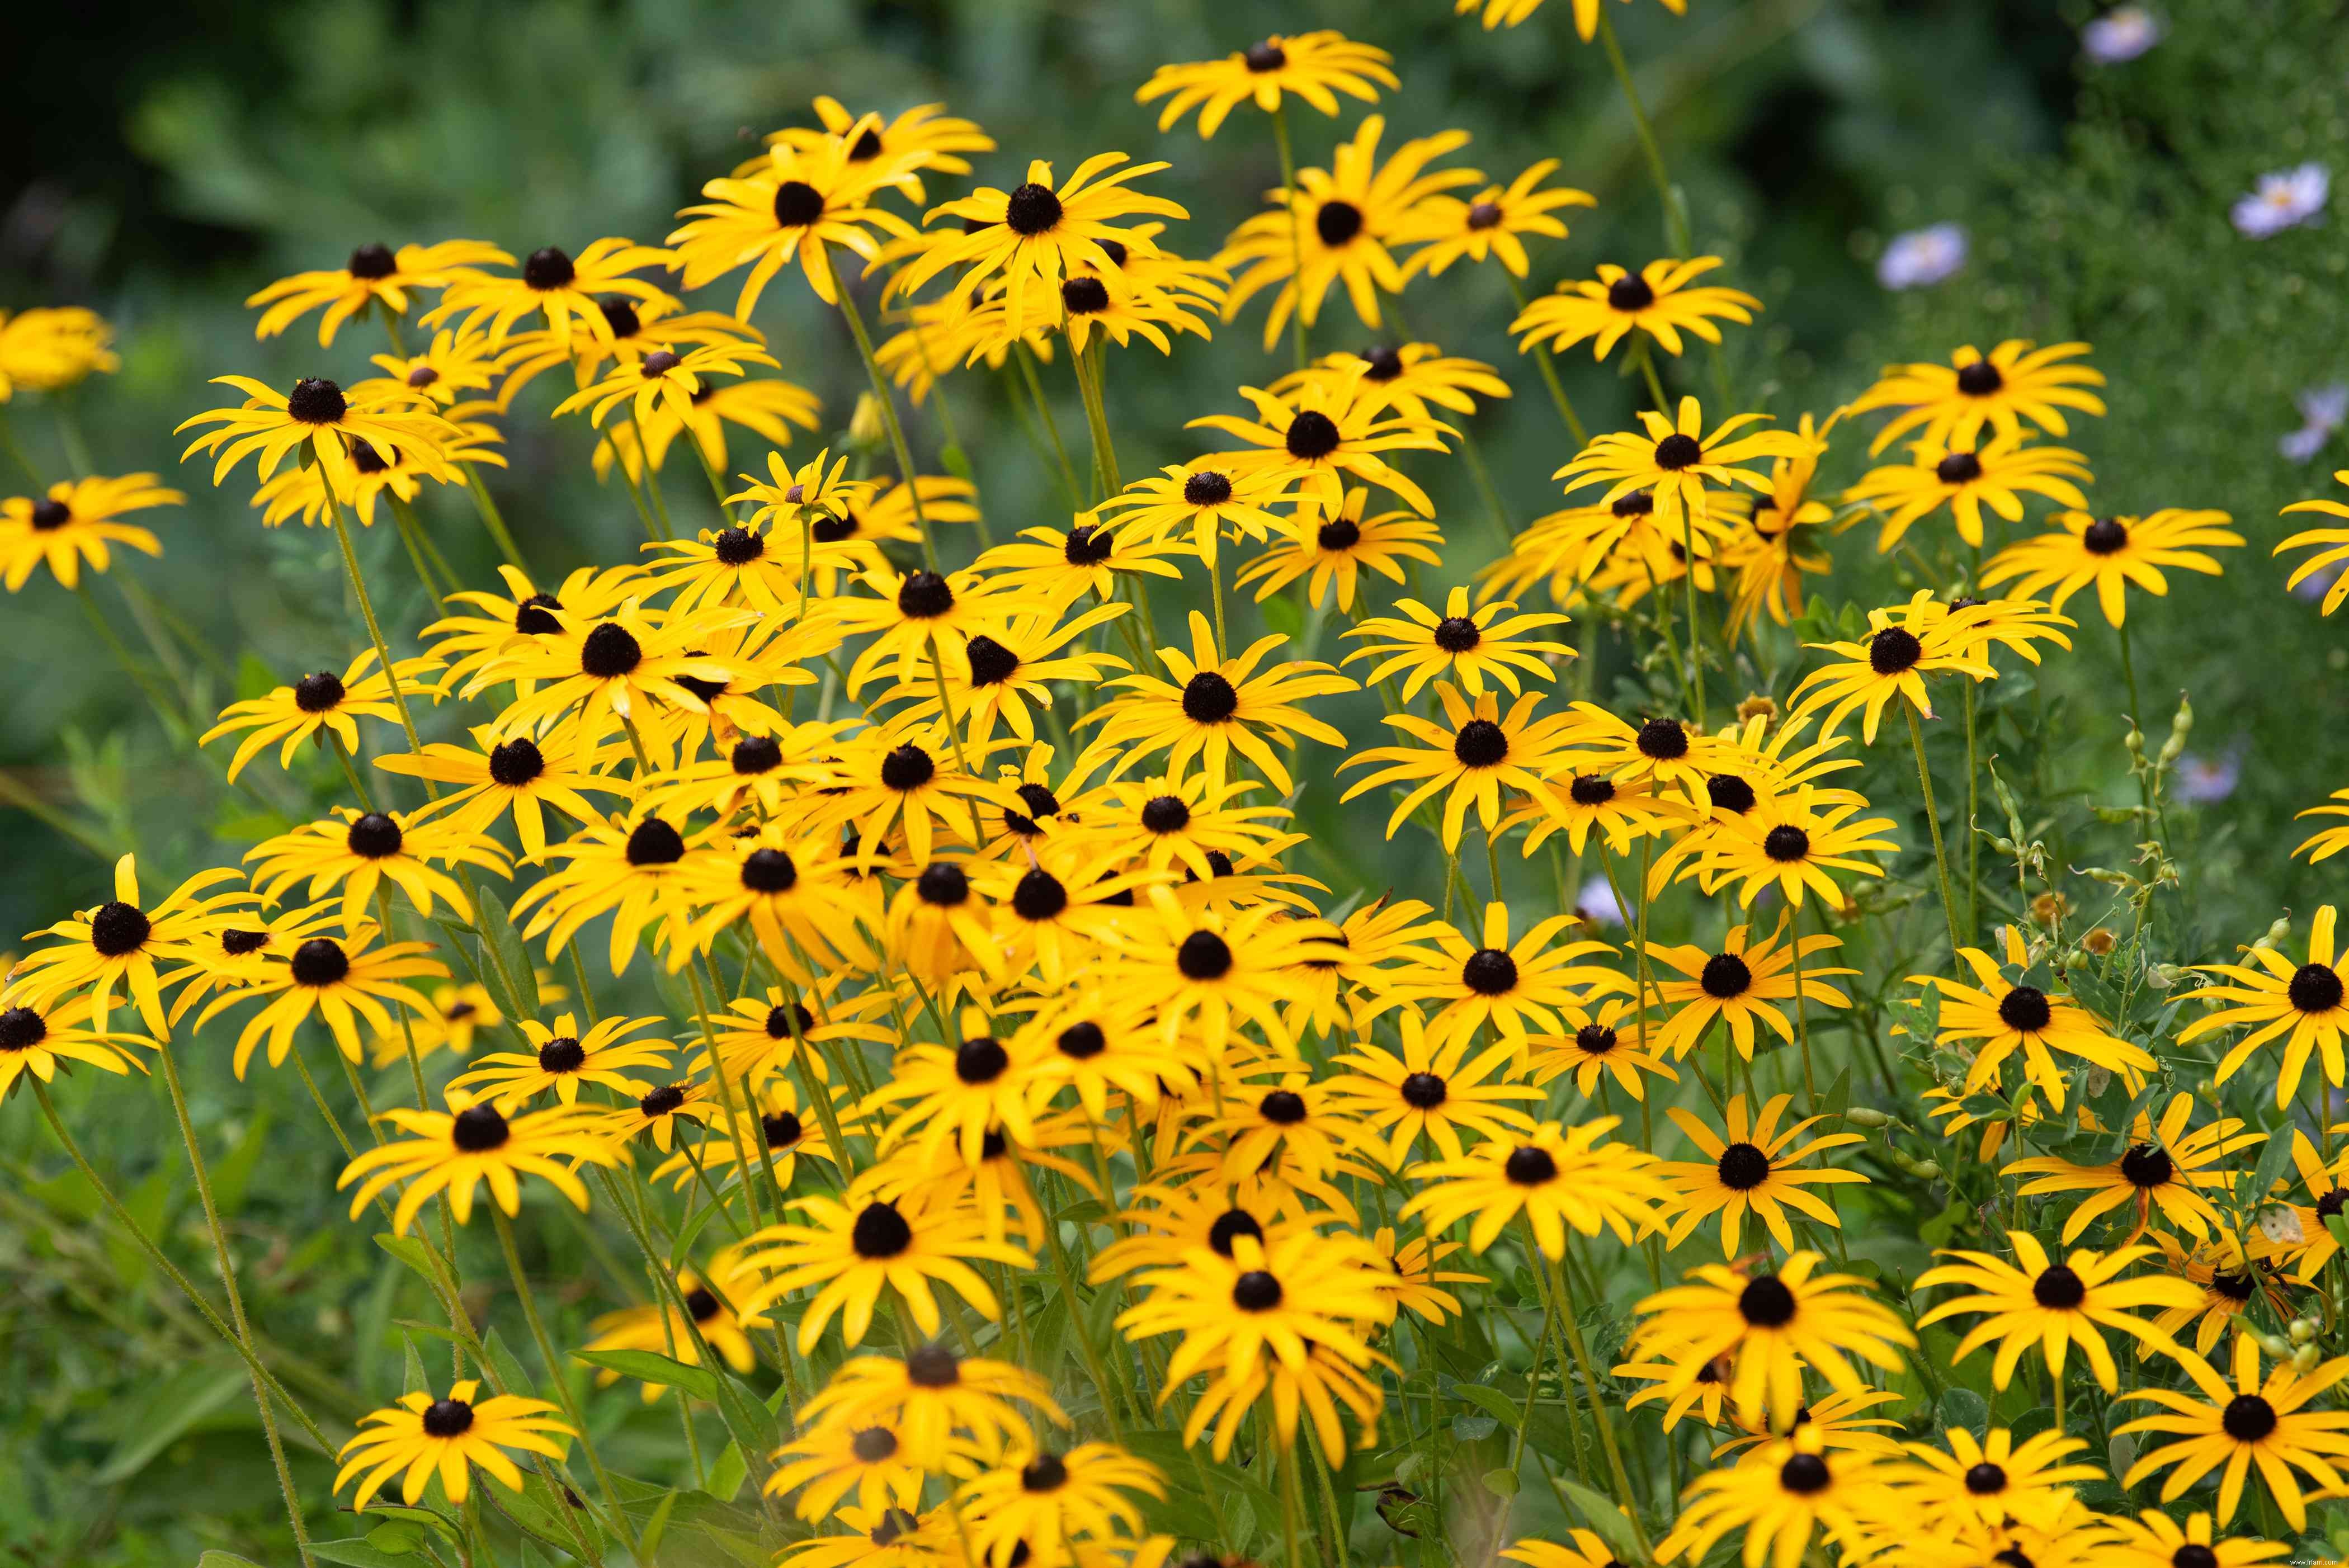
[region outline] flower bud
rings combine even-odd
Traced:
[[[2306,1317],[2296,1317],[2287,1326],[2287,1335],[2294,1346],[2307,1345],[2316,1337],[2317,1325]]]
[[[2321,1349],[2313,1343],[2302,1346],[2292,1355],[2291,1361],[2294,1370],[2303,1375],[2313,1371],[2319,1364],[2322,1357]]]
[[[849,440],[853,446],[867,449],[879,447],[885,438],[885,428],[882,421],[878,404],[870,392],[860,393],[854,408],[849,428]]]
[[[1894,1119],[1887,1113],[1867,1107],[1850,1107],[1843,1112],[1844,1119],[1857,1126],[1872,1129],[1880,1129],[1890,1125]]]

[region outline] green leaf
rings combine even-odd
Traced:
[[[313,1542],[310,1548],[314,1556],[327,1562],[350,1565],[350,1568],[414,1568],[411,1552],[390,1553],[371,1544],[371,1539],[355,1539]]]
[[[396,1555],[414,1554],[423,1539],[423,1531],[414,1523],[404,1520],[393,1520],[371,1529],[365,1539],[368,1545],[385,1553]]]
[[[208,1364],[187,1367],[150,1387],[140,1409],[123,1413],[125,1436],[91,1479],[98,1485],[111,1485],[134,1477],[167,1448],[250,1386],[243,1368],[225,1369]]]
[[[776,1419],[741,1380],[730,1375],[715,1374],[714,1400],[733,1439],[747,1453],[765,1453],[777,1446]]]
[[[1849,1107],[1851,1088],[1851,1068],[1847,1065],[1839,1071],[1831,1084],[1825,1099],[1825,1114],[1839,1118]]]
[[[707,1402],[716,1400],[718,1376],[706,1367],[690,1366],[652,1351],[621,1349],[602,1351],[574,1351],[574,1359],[648,1383],[678,1387]]]
[[[739,1443],[730,1441],[709,1470],[708,1483],[709,1491],[722,1501],[731,1501],[739,1492],[748,1473],[748,1462]]]
[[[378,1233],[374,1237],[376,1244],[437,1287],[438,1276],[431,1264],[429,1253],[422,1243],[412,1237],[403,1237],[386,1233]]]
[[[508,1391],[528,1395],[536,1387],[494,1327],[482,1337],[482,1349],[492,1369]]]
[[[1463,1384],[1452,1390],[1455,1395],[1478,1408],[1512,1430],[1518,1426],[1522,1411],[1520,1406],[1494,1388],[1478,1385]]]
[[[266,1105],[257,1109],[237,1146],[223,1159],[212,1166],[210,1173],[215,1206],[223,1215],[234,1215],[242,1210],[247,1191],[260,1158],[266,1148],[273,1118]]]
[[[1937,1411],[1940,1428],[1944,1430],[1964,1427],[1978,1438],[1983,1437],[1988,1426],[1989,1413],[1987,1403],[1980,1393],[1966,1388],[1953,1387],[1944,1390]]]
[[[1495,1496],[1506,1498],[1514,1497],[1520,1489],[1519,1478],[1514,1470],[1502,1467],[1497,1467],[1484,1473],[1481,1480],[1485,1489]]]
[[[1290,638],[1298,637],[1303,630],[1302,614],[1294,602],[1283,595],[1277,594],[1262,602],[1260,608],[1268,632]]]
[[[950,474],[969,483],[973,479],[973,470],[967,455],[957,444],[947,444],[940,449],[940,462]]]
[[[206,1551],[201,1554],[196,1568],[262,1568],[243,1556],[214,1549]]]
[[[508,1020],[536,1019],[542,1006],[534,969],[504,903],[493,890],[483,884],[477,892],[476,932],[486,950],[481,968],[484,982]]]
[[[636,1554],[640,1562],[650,1563],[658,1562],[657,1553],[659,1545],[679,1496],[678,1492],[671,1491],[659,1501],[651,1517],[640,1530]]]
[[[1571,1478],[1560,1476],[1555,1484],[1583,1515],[1589,1527],[1602,1537],[1619,1561],[1630,1562],[1640,1560],[1640,1545],[1630,1521],[1615,1503],[1602,1494]]]
[[[2292,1140],[2288,1130],[2279,1130],[2269,1136],[2251,1177],[2248,1192],[2239,1192],[2238,1202],[2244,1206],[2265,1202],[2290,1162],[2292,1150]]]

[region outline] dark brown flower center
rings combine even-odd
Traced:
[[[772,216],[780,228],[803,227],[815,222],[823,212],[825,202],[823,194],[808,182],[792,179],[778,185],[772,201]]]
[[[1748,1282],[1741,1291],[1737,1305],[1739,1313],[1747,1324],[1754,1327],[1772,1328],[1783,1326],[1795,1318],[1797,1304],[1791,1289],[1774,1274],[1762,1274]]]
[[[1706,995],[1719,1000],[1725,1000],[1743,995],[1750,988],[1753,979],[1752,971],[1743,957],[1736,954],[1723,953],[1713,955],[1707,960],[1700,977],[1701,987]]]
[[[1228,679],[1216,672],[1203,670],[1195,674],[1185,685],[1180,705],[1185,717],[1197,724],[1220,724],[1232,718],[1237,708],[1237,693]]]
[[[1512,991],[1518,982],[1519,971],[1514,957],[1505,950],[1488,947],[1477,950],[1464,962],[1461,973],[1462,983],[1476,994],[1488,996],[1505,995]]]
[[[1904,628],[1896,626],[1880,629],[1868,641],[1868,660],[1871,669],[1879,676],[1890,676],[1902,674],[1913,668],[1922,657],[1923,650],[1918,636]]]
[[[1653,457],[1654,464],[1668,471],[1678,471],[1701,462],[1702,456],[1701,443],[1694,438],[1681,432],[1673,432],[1656,443]]]
[[[1324,246],[1332,249],[1343,248],[1362,232],[1364,222],[1362,211],[1351,202],[1340,200],[1323,201],[1315,213],[1314,225],[1316,232]]]
[[[1609,285],[1607,299],[1610,308],[1620,313],[1632,314],[1646,310],[1654,304],[1656,296],[1652,288],[1642,277],[1634,273],[1626,273]]]
[[[1457,731],[1454,748],[1456,759],[1467,768],[1481,769],[1498,767],[1509,755],[1509,740],[1498,723],[1480,718],[1471,720]]]
[[[1717,1175],[1723,1184],[1735,1191],[1745,1191],[1760,1186],[1770,1177],[1772,1167],[1769,1158],[1759,1147],[1750,1142],[1737,1141],[1727,1145],[1716,1161]]]
[[[2078,1307],[2085,1300],[2086,1293],[2085,1284],[2075,1270],[2064,1264],[2054,1264],[2042,1271],[2033,1282],[2032,1292],[2037,1305],[2053,1310],[2064,1311]]]
[[[337,383],[325,378],[305,377],[295,383],[288,397],[287,412],[290,418],[300,423],[323,426],[339,424],[347,411],[346,399]]]
[[[1970,397],[1987,397],[1999,391],[2003,384],[2002,377],[1997,367],[1985,360],[1976,360],[1958,368],[1955,378],[1957,390]]]
[[[1022,237],[1035,237],[1052,230],[1061,220],[1063,212],[1062,203],[1054,192],[1042,185],[1031,182],[1022,184],[1013,190],[1008,197],[1005,223]]]
[[[895,1258],[905,1252],[914,1240],[911,1227],[892,1202],[876,1202],[867,1204],[854,1222],[851,1233],[852,1247],[857,1256],[873,1262]]]
[[[1309,462],[1327,457],[1340,445],[1341,435],[1337,426],[1327,414],[1316,409],[1299,411],[1293,418],[1285,436],[1285,448],[1291,456]]]
[[[2115,518],[2102,518],[2092,522],[2083,532],[2081,540],[2083,545],[2092,555],[2107,556],[2117,552],[2127,544],[2129,537],[2127,528]]]
[[[2035,1034],[2047,1028],[2052,1020],[2052,1007],[2044,991],[2027,985],[2017,985],[2000,1000],[1997,1010],[2001,1021],[2010,1028],[2024,1034]]]

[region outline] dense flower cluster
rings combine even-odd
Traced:
[[[0,1087],[26,1087],[79,1162],[47,1088],[62,1067],[163,1071],[186,1124],[176,1044],[233,1016],[233,1076],[294,1066],[351,1147],[348,1211],[429,1283],[475,1375],[411,1391],[334,1447],[352,1508],[394,1495],[470,1563],[502,1560],[470,1479],[485,1472],[533,1552],[648,1556],[677,1498],[605,1466],[566,1359],[721,1415],[730,1445],[697,1522],[797,1568],[1157,1568],[1282,1541],[1286,1562],[1343,1561],[1361,1487],[1390,1522],[1450,1487],[1449,1550],[1549,1568],[1742,1559],[2240,1568],[2349,1489],[2349,1357],[2332,1357],[2349,1151],[2326,1117],[2349,1017],[2333,907],[2189,974],[2147,958],[2145,911],[2177,890],[2163,794],[2188,719],[2147,758],[2125,611],[2245,542],[2215,510],[2098,515],[2073,423],[2105,413],[2087,346],[2010,340],[1889,368],[1845,407],[1785,423],[1665,387],[1763,307],[1705,254],[1590,265],[1509,323],[1575,439],[1555,509],[1478,562],[1414,476],[1474,450],[1468,423],[1509,379],[1410,335],[1313,357],[1334,292],[1372,334],[1457,265],[1521,276],[1583,191],[1457,165],[1464,132],[1388,140],[1374,112],[1319,167],[1288,167],[1290,98],[1330,117],[1399,85],[1383,53],[1318,32],[1162,70],[1138,95],[1207,137],[1251,107],[1278,130],[1285,182],[1208,260],[1177,254],[1152,163],[1108,152],[936,201],[995,141],[934,105],[887,119],[833,102],[703,189],[663,243],[378,245],[255,293],[264,338],[318,315],[321,371],[188,419],[214,484],[249,477],[261,518],[333,532],[370,645],[217,714],[224,776],[331,752],[349,800],[165,892],[123,857],[108,896],[40,931],[0,992]],[[2138,872],[2108,873],[2137,930],[2076,929],[2023,810],[1976,742],[1981,689],[2088,640],[2070,611],[2092,591],[2128,682]],[[900,412],[969,366],[1072,375],[1088,418],[1091,476],[1060,459],[1067,514],[997,542],[959,449],[922,472]],[[484,485],[525,387],[569,377],[554,411],[647,530],[640,559],[533,572]],[[1127,483],[1112,429],[1110,357],[1210,335],[1258,300],[1296,363],[1197,420],[1199,455]],[[543,1326],[512,1228],[539,1183],[627,1233],[658,1292],[560,1347]],[[4,506],[0,583],[75,585],[157,535],[123,519],[182,499],[143,473],[68,480]],[[845,431],[801,461],[778,451],[825,420],[750,320],[765,292],[802,284],[846,318],[874,387]],[[1299,799],[1332,777],[1442,868],[1424,896],[1340,897],[1312,873],[1347,862]],[[112,369],[102,323],[59,310],[0,319],[0,395]],[[501,1243],[555,1401],[475,1327],[453,1243],[479,1210]],[[253,1348],[227,1238],[213,1225],[230,1313],[176,1274],[251,1371],[299,1546],[311,1544],[276,1412],[322,1434]],[[1806,595],[1859,523],[1924,585],[1838,621]],[[418,627],[379,622],[349,529],[388,520],[443,614]],[[1551,367],[1586,345],[1650,389],[1633,428],[1588,433]],[[506,562],[494,584],[457,582],[415,505],[430,486],[467,492]],[[1878,743],[1913,761],[1929,844],[1852,785]],[[1868,1262],[1852,1215],[1956,1245],[1913,1280]],[[1578,655],[1603,636],[1635,652],[1630,699],[1603,697]],[[698,467],[715,525],[680,531],[663,478]],[[2300,580],[2349,558],[2349,529],[2291,535]],[[1526,1486],[1588,1526],[1519,1540]],[[389,347],[346,380],[336,335],[375,320]],[[311,1082],[305,1039],[331,1040],[349,1099]],[[1955,715],[1964,772],[1929,756],[1923,724]],[[1461,0],[1487,27],[1521,22],[1539,0]],[[1575,0],[1574,26],[1621,58],[1600,0]],[[1871,464],[1840,490],[1818,482],[1834,442]],[[1228,594],[1246,586],[1274,631],[1236,631]],[[1204,608],[1154,617],[1154,584]]]

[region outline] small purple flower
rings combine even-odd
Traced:
[[[2164,36],[2165,26],[2145,6],[2131,4],[2119,5],[2082,28],[2082,44],[2089,57],[2099,64],[2113,65],[2135,59],[2153,47]]]
[[[1624,927],[1627,923],[1625,915],[1608,880],[1602,877],[1589,879],[1578,892],[1575,913],[1592,925]]]
[[[2293,462],[2305,464],[2314,458],[2331,436],[2332,428],[2324,425],[2310,424],[2280,438],[2277,444],[2280,454]]]
[[[2297,597],[2312,602],[2323,599],[2345,571],[2349,571],[2349,562],[2337,562],[2317,570],[2301,581],[2292,591]]]
[[[2209,805],[2222,802],[2231,796],[2240,782],[2242,758],[2240,746],[2230,746],[2223,755],[2214,758],[2202,758],[2189,752],[2180,755],[2176,767],[2177,778],[2172,792],[2180,802],[2195,805]]]
[[[1943,281],[1962,268],[1968,257],[1968,232],[1961,225],[1951,222],[1894,235],[1879,259],[1876,272],[1880,284],[1895,291],[1928,286]]]
[[[2233,225],[2247,237],[2263,239],[2308,222],[2324,208],[2329,192],[2329,172],[2323,165],[2313,162],[2261,176],[2256,191],[2239,200],[2230,210]]]

